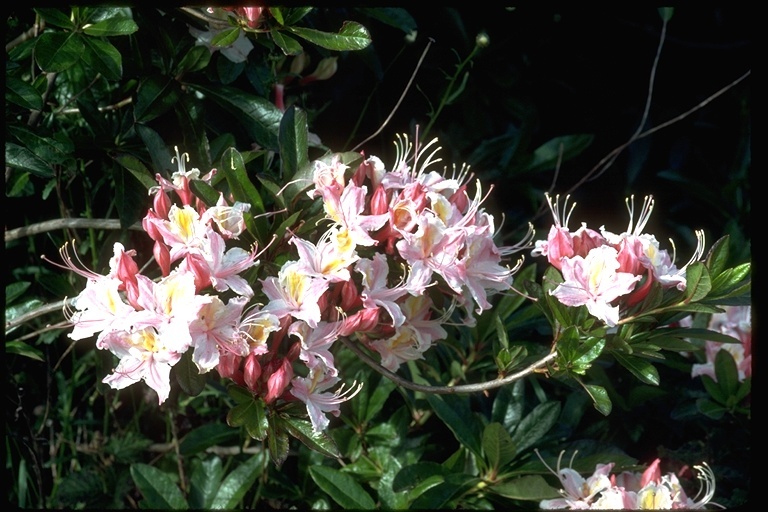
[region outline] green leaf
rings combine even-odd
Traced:
[[[557,422],[561,408],[560,402],[554,401],[548,401],[537,405],[530,413],[523,418],[513,433],[511,437],[518,453],[520,453],[537,444]]]
[[[45,72],[54,73],[61,72],[71,67],[79,61],[84,49],[84,44],[80,33],[45,32],[39,36],[35,46],[35,60],[40,68]]]
[[[10,304],[23,294],[31,285],[31,282],[25,281],[19,281],[6,285],[5,290],[5,302],[6,306]]]
[[[232,45],[236,42],[239,37],[241,29],[237,27],[225,29],[215,35],[212,39],[210,45],[216,47],[227,47]]]
[[[228,474],[222,483],[211,504],[211,509],[242,509],[241,502],[246,493],[250,490],[257,478],[264,471],[264,455],[261,453],[257,453]]]
[[[299,170],[309,165],[308,152],[308,132],[307,115],[305,111],[298,109],[294,107],[290,107],[284,114],[280,124],[279,136],[279,140],[281,171],[283,176],[293,176],[298,174]]]
[[[721,274],[726,269],[729,256],[729,236],[726,235],[715,242],[710,249],[705,259],[705,263],[712,277],[715,278]]]
[[[610,414],[612,407],[611,401],[605,388],[601,386],[588,384],[583,386],[592,399],[594,407],[601,413],[606,416]]]
[[[6,91],[5,95],[6,101],[30,110],[43,110],[43,104],[42,95],[29,83],[13,76],[6,75]]]
[[[269,33],[276,45],[282,50],[285,55],[297,55],[302,53],[303,49],[300,43],[295,39],[285,34],[278,30],[273,30]]]
[[[365,404],[365,413],[362,419],[365,423],[370,422],[382,409],[384,405],[396,387],[394,382],[386,378],[381,378],[375,387],[372,393]]]
[[[521,477],[496,483],[488,486],[488,491],[510,499],[533,501],[556,498],[560,496],[558,490],[547,483],[546,479],[539,475],[527,475]]]
[[[134,109],[134,114],[136,122],[141,123],[146,123],[160,116],[172,108],[178,100],[181,93],[178,87],[178,83],[170,78],[162,76],[153,76],[144,80],[138,87],[136,103]]]
[[[703,414],[713,419],[718,420],[722,418],[725,414],[727,412],[727,408],[710,400],[705,398],[697,399],[696,405],[698,410]]]
[[[367,15],[377,20],[400,30],[406,34],[410,34],[417,29],[417,24],[415,20],[405,8],[395,7],[374,7],[372,8],[361,8],[360,10]]]
[[[179,361],[173,368],[176,378],[183,392],[190,396],[196,396],[200,394],[205,387],[207,379],[206,375],[201,373],[198,368],[192,360],[191,350],[184,353]]]
[[[190,188],[195,195],[202,200],[209,207],[214,206],[217,202],[220,196],[220,192],[203,180],[190,180]]]
[[[171,173],[169,169],[173,168],[174,172],[176,166],[172,161],[173,154],[169,151],[168,147],[163,139],[154,129],[142,124],[136,124],[135,128],[142,141],[146,147],[151,159],[153,167],[155,171],[152,175],[159,172],[162,175],[169,177]],[[162,174],[163,170],[169,171]]]
[[[309,472],[314,482],[338,504],[345,509],[371,510],[376,508],[376,504],[371,497],[354,478],[349,475],[328,466],[317,465],[309,466]]]
[[[195,45],[187,52],[176,67],[175,74],[178,75],[203,70],[209,63],[212,55],[207,47],[200,45]]]
[[[192,95],[183,95],[174,106],[174,110],[182,138],[181,144],[190,157],[190,161],[201,170],[201,174],[207,173],[212,167],[206,130],[205,118],[202,108],[202,104]]]
[[[715,374],[717,378],[717,383],[727,397],[735,395],[739,386],[738,369],[735,361],[731,353],[726,350],[720,349],[715,356]]]
[[[427,394],[426,398],[432,408],[438,416],[454,434],[457,440],[478,457],[482,457],[480,427],[469,406],[468,397],[464,396]]]
[[[117,16],[89,25],[85,25],[83,28],[84,33],[90,36],[123,36],[132,34],[138,31],[138,26],[134,20],[128,17]]]
[[[564,162],[580,154],[590,146],[594,138],[593,134],[576,134],[556,137],[538,147],[534,152],[530,160],[525,167],[526,172],[534,172],[553,169],[557,166],[559,162]]]
[[[699,261],[688,266],[686,270],[686,284],[685,297],[688,302],[696,302],[706,297],[712,287],[709,273],[704,264]]]
[[[244,426],[250,436],[262,442],[267,436],[268,423],[265,408],[265,404],[261,398],[255,398],[249,395],[247,399],[240,403],[228,412],[227,417],[227,424],[233,427]],[[230,394],[235,393],[239,393],[238,388],[234,386],[230,388]]]
[[[224,475],[224,470],[220,457],[214,456],[206,460],[194,459],[193,462],[194,466],[190,478],[190,487],[188,499],[190,508],[200,510],[210,509],[216,494],[221,486],[221,482]]]
[[[371,39],[369,32],[364,26],[356,22],[350,21],[346,21],[342,26],[338,34],[329,33],[307,28],[290,26],[285,28],[296,35],[314,44],[326,49],[340,51],[351,51],[363,49],[370,45]]]
[[[75,26],[70,16],[58,9],[50,8],[34,8],[34,11],[41,16],[46,23],[61,28],[71,30],[75,28]]]
[[[442,465],[435,462],[427,461],[416,463],[403,467],[395,476],[392,482],[392,488],[394,492],[409,491],[409,497],[411,501],[429,489],[438,485],[443,482],[450,471]]]
[[[7,126],[8,132],[14,136],[35,155],[46,162],[51,166],[58,164],[63,164],[72,158],[72,154],[74,151],[74,145],[64,134],[58,135],[58,139],[50,137],[42,136],[24,127],[14,126]]]
[[[121,224],[121,228],[126,229],[142,219],[151,203],[145,188],[125,169],[119,166],[112,167],[112,174],[115,187],[115,201]]]
[[[294,25],[315,9],[314,7],[298,6],[300,7],[286,8],[284,7],[279,10],[282,18],[281,25]],[[275,10],[274,8],[270,7],[270,13],[274,14]]]
[[[238,89],[226,86],[210,87],[190,84],[189,87],[200,92],[207,98],[215,102],[228,111],[240,122],[250,137],[263,148],[272,151],[279,151],[278,138],[282,113],[275,105],[265,98],[243,92]]]
[[[314,431],[311,422],[293,417],[282,417],[284,424],[290,434],[298,439],[309,448],[317,452],[330,457],[340,458],[342,456],[332,438],[325,432],[318,432]]]
[[[187,509],[188,505],[176,483],[164,472],[152,466],[141,463],[137,463],[130,466],[130,473],[135,484],[144,498],[142,505],[143,508],[159,509]]]
[[[518,380],[511,385],[502,387],[497,393],[493,403],[492,410],[491,421],[501,423],[508,432],[516,428],[522,417],[524,407],[525,389],[524,380]]]
[[[289,437],[285,428],[285,422],[275,414],[268,417],[268,428],[267,445],[271,459],[278,468],[284,463],[288,456],[289,448]]]
[[[237,441],[239,436],[237,431],[226,425],[216,422],[208,423],[196,428],[185,435],[180,444],[179,449],[182,455],[187,456],[202,452],[212,446],[219,445],[224,445],[233,441]]]
[[[655,385],[659,385],[660,381],[658,371],[651,363],[644,359],[631,355],[616,351],[612,352],[612,354],[621,365],[627,369],[640,380],[646,384]]]
[[[224,173],[232,194],[235,200],[251,204],[250,215],[246,217],[246,224],[249,230],[255,232],[256,239],[265,240],[268,238],[268,228],[265,218],[261,217],[254,219],[254,215],[258,215],[265,212],[264,204],[258,191],[250,180],[241,154],[233,148],[230,148],[224,152],[219,170]]]
[[[84,38],[84,51],[82,57],[84,62],[90,67],[102,75],[108,80],[119,80],[122,76],[122,55],[111,43],[105,40],[90,38]]]
[[[127,153],[112,154],[112,157],[116,162],[126,169],[148,190],[157,184],[152,173],[139,159],[132,155]]]
[[[491,469],[497,470],[505,465],[513,459],[517,452],[516,447],[509,434],[500,423],[492,422],[487,425],[483,431],[482,446],[483,451]]]
[[[10,167],[23,170],[42,178],[50,178],[54,177],[54,173],[50,166],[36,155],[26,148],[10,142],[6,142],[5,147],[5,164]]]
[[[5,350],[6,354],[15,354],[39,361],[44,362],[45,360],[43,352],[21,341],[15,340],[13,341],[7,341],[5,344]]]

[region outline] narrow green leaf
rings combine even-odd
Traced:
[[[82,57],[85,63],[90,67],[101,74],[108,80],[119,80],[122,76],[122,55],[111,43],[105,40],[90,38],[84,38],[84,51]]]
[[[146,123],[158,117],[171,109],[178,100],[180,95],[180,91],[176,82],[168,77],[160,76],[153,76],[144,80],[138,87],[136,103],[134,109],[135,120],[139,123]]]
[[[237,40],[240,34],[241,29],[238,27],[234,27],[225,29],[215,35],[212,39],[210,45],[216,47],[225,47],[233,45]]]
[[[112,154],[112,157],[115,161],[126,169],[148,190],[152,187],[157,185],[157,183],[149,169],[139,159],[132,155],[127,153]]]
[[[190,477],[190,487],[188,499],[190,508],[200,510],[205,510],[210,509],[217,492],[220,488],[222,479],[224,475],[224,470],[221,459],[217,455],[204,460],[194,459],[192,473]]]
[[[248,176],[242,156],[236,149],[230,148],[223,154],[221,165],[219,169],[225,176],[235,200],[251,204],[250,214],[246,219],[246,224],[250,231],[252,228],[257,239],[262,240],[268,239],[268,229],[265,218],[261,217],[254,219],[253,215],[257,215],[265,212],[264,204],[258,191]]]
[[[211,504],[211,509],[243,509],[241,502],[247,492],[253,485],[257,478],[262,472],[264,468],[264,458],[263,454],[255,454],[251,458],[237,466],[234,470],[227,475],[222,483]]]
[[[295,39],[274,28],[270,33],[271,36],[276,45],[282,50],[284,54],[288,56],[302,54],[303,49],[300,43]]]
[[[25,127],[13,126],[7,126],[8,132],[18,139],[21,143],[39,158],[47,162],[50,167],[57,164],[63,164],[72,158],[72,154],[74,151],[74,144],[62,134],[57,138],[42,136]]]
[[[371,8],[359,8],[365,14],[384,23],[400,30],[406,34],[410,34],[418,28],[415,20],[409,12],[405,8],[399,7],[375,7]]]
[[[726,393],[724,388],[718,385],[718,383],[713,378],[708,375],[701,375],[701,381],[709,395],[717,402],[724,405],[727,401],[728,396]]]
[[[288,456],[289,448],[289,437],[284,427],[284,423],[275,415],[268,417],[268,426],[267,444],[270,457],[273,462],[278,468],[284,463]]]
[[[612,409],[612,405],[606,389],[601,386],[591,384],[583,386],[592,399],[594,407],[601,413],[607,417]]]
[[[728,410],[724,406],[703,398],[697,400],[696,405],[698,410],[703,414],[713,419],[718,420],[722,418]]]
[[[152,175],[156,173],[169,177],[172,171],[176,171],[176,164],[172,162],[173,153],[169,149],[165,142],[157,131],[143,124],[136,124],[135,128],[145,146],[150,156],[152,163],[152,167],[155,171]],[[160,172],[164,170],[169,171],[165,173]]]
[[[224,445],[232,441],[236,442],[239,437],[238,431],[222,423],[214,422],[212,423],[207,423],[190,431],[181,441],[179,448],[182,455],[187,456],[202,452],[211,447],[217,445]]]
[[[482,457],[480,427],[476,419],[469,406],[468,397],[464,396],[450,395],[442,395],[427,394],[427,400],[437,415],[455,435],[456,439],[478,457]]]
[[[22,341],[15,340],[13,341],[9,341],[5,343],[5,350],[6,354],[15,354],[30,358],[41,362],[45,362],[44,353]]]
[[[726,235],[715,242],[710,249],[705,260],[706,265],[713,279],[720,275],[725,269],[727,265],[729,256],[729,236]]]
[[[208,65],[211,59],[211,52],[207,47],[200,45],[195,45],[187,52],[176,67],[175,74],[178,75],[202,70]]]
[[[519,380],[511,385],[502,387],[498,392],[494,400],[492,408],[491,421],[501,423],[504,427],[506,431],[511,432],[516,428],[522,417],[525,400],[525,387],[524,380]]]
[[[113,180],[115,185],[115,200],[122,229],[126,229],[138,222],[144,217],[147,209],[151,202],[143,185],[134,178],[129,171],[120,166],[114,166],[111,168]]]
[[[84,46],[82,36],[78,33],[45,32],[39,36],[35,45],[35,59],[39,67],[45,72],[56,73],[64,71],[74,65],[80,58],[83,52]]]
[[[280,22],[281,25],[294,25],[315,9],[314,7],[298,6],[299,7],[286,8],[284,7],[280,9],[281,15],[284,18]],[[274,12],[274,8],[270,8],[270,13]]]
[[[373,390],[370,396],[366,402],[366,410],[363,419],[364,422],[370,422],[382,409],[384,405],[396,387],[394,382],[386,378],[381,378]]]
[[[376,504],[371,497],[354,478],[349,475],[328,466],[317,465],[309,466],[309,471],[310,475],[316,484],[325,492],[339,505],[345,509],[371,510],[376,508]]]
[[[351,51],[364,49],[370,44],[371,38],[367,29],[362,25],[356,22],[350,21],[346,21],[342,26],[340,30],[337,34],[301,27],[288,26],[286,28],[296,35],[310,42],[326,49],[340,51]]]
[[[19,281],[6,285],[5,290],[5,305],[8,306],[19,297],[31,286],[31,282],[25,281]]]
[[[42,95],[30,84],[18,78],[6,74],[6,90],[5,97],[7,102],[15,104],[29,110],[42,110],[43,104]]]
[[[299,170],[309,164],[308,153],[308,125],[306,112],[291,106],[284,114],[280,124],[279,136],[279,140],[281,171],[283,176],[293,176],[297,174]]]
[[[61,28],[71,30],[75,28],[74,24],[70,16],[66,13],[54,8],[34,8],[34,11],[44,19],[46,23]]]
[[[612,354],[621,365],[627,369],[640,380],[646,384],[655,385],[659,385],[660,381],[658,370],[649,362],[642,358],[616,351],[612,352]]]
[[[576,134],[556,137],[543,144],[536,149],[526,167],[526,172],[536,172],[555,168],[559,162],[568,160],[580,154],[590,146],[594,138],[593,134]]]
[[[180,490],[174,481],[164,472],[152,466],[141,463],[135,463],[130,466],[130,473],[135,484],[141,493],[144,499],[142,503],[142,508],[161,509],[187,509],[188,505]]]
[[[189,155],[192,166],[200,169],[204,176],[213,166],[210,160],[210,150],[207,137],[205,116],[202,107],[202,103],[192,95],[182,95],[173,107],[178,123],[180,134],[182,136],[181,143],[184,149]]]
[[[509,434],[500,423],[492,422],[487,425],[483,431],[482,446],[487,462],[492,469],[497,470],[505,465],[513,459],[517,452],[516,447]]]
[[[394,492],[410,491],[411,499],[416,497],[430,488],[435,486],[443,482],[446,476],[450,471],[442,465],[435,462],[427,461],[412,464],[404,467],[397,473],[392,482],[392,488]]]
[[[735,395],[739,386],[738,369],[735,361],[731,353],[726,350],[720,349],[715,356],[715,373],[719,387],[721,388],[726,396],[731,396]]]
[[[488,487],[489,492],[511,499],[530,501],[537,501],[559,497],[560,495],[557,489],[548,484],[546,480],[540,475],[527,475],[521,477],[496,483]]]
[[[537,444],[542,437],[557,423],[561,408],[560,402],[554,401],[548,401],[537,405],[529,414],[525,416],[512,434],[511,438],[518,454]]]
[[[202,93],[205,97],[218,104],[233,115],[257,144],[268,150],[279,151],[278,138],[280,123],[283,114],[276,106],[267,99],[259,96],[246,93],[238,89],[226,86],[203,86],[190,84],[189,87]]]
[[[190,187],[193,193],[202,200],[209,207],[214,206],[217,202],[220,196],[220,192],[203,180],[190,180]]]
[[[178,383],[183,392],[190,396],[196,396],[200,394],[205,387],[207,380],[207,376],[202,374],[192,359],[191,351],[187,351],[182,356],[178,363],[172,369]]]
[[[262,441],[266,438],[268,426],[264,402],[259,398],[250,397],[236,406],[227,413],[227,424],[233,427],[244,426],[249,435],[255,439]]]
[[[26,148],[10,142],[6,142],[5,147],[5,162],[7,166],[14,168],[23,170],[42,178],[53,178],[54,172],[48,164]]]
[[[342,456],[332,438],[325,432],[318,432],[314,431],[311,422],[293,417],[285,417],[281,418],[285,426],[290,434],[298,439],[309,448],[326,456],[338,458]]]
[[[116,16],[93,24],[83,26],[84,33],[90,36],[123,36],[132,34],[138,31],[139,27],[134,20],[128,17],[120,16]]]
[[[663,21],[668,22],[672,17],[674,12],[674,8],[672,7],[662,7],[658,9],[659,14]]]
[[[688,266],[686,270],[686,285],[685,296],[687,301],[692,302],[696,302],[706,297],[710,291],[712,286],[708,270],[701,262],[697,262]]]

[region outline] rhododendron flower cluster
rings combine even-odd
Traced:
[[[697,472],[697,478],[703,483],[698,493],[693,499],[687,495],[675,473],[662,474],[660,469],[661,459],[655,459],[643,473],[626,471],[616,474],[610,474],[615,463],[597,464],[593,474],[585,478],[571,468],[561,468],[560,463],[563,455],[561,451],[556,472],[542,460],[547,468],[559,479],[563,487],[560,491],[562,498],[541,500],[540,509],[563,509],[580,510],[589,509],[636,510],[703,509],[710,504],[715,492],[715,478],[709,466],[704,464],[693,467]]]
[[[559,195],[554,202],[548,194],[547,199],[555,221],[549,232],[547,240],[536,240],[532,255],[546,257],[549,263],[561,272],[564,280],[550,293],[566,306],[578,307],[584,305],[591,314],[612,328],[619,323],[621,311],[642,301],[650,290],[652,283],[657,282],[663,287],[686,290],[686,267],[701,258],[704,250],[704,231],[696,231],[698,244],[693,256],[684,266],[678,269],[674,263],[674,257],[661,247],[654,235],[643,232],[653,210],[654,201],[651,195],[645,198],[637,223],[634,225],[634,196],[626,200],[630,218],[628,228],[620,234],[615,234],[601,227],[599,232],[588,228],[584,222],[573,234],[567,226],[575,203],[567,210],[568,196],[564,200],[562,216],[559,207]]]
[[[490,308],[489,294],[509,290],[515,269],[504,265],[501,259],[527,246],[527,240],[514,247],[498,247],[493,240],[495,229],[493,217],[482,208],[483,197],[479,180],[474,198],[467,193],[468,168],[449,178],[428,168],[439,162],[434,147],[426,157],[405,138],[399,139],[397,159],[391,171],[376,157],[368,157],[355,169],[350,169],[337,157],[314,162],[309,198],[322,201],[326,218],[314,242],[291,234],[288,240],[298,256],[283,263],[277,274],[250,281],[243,274],[259,265],[256,245],[249,250],[233,245],[246,228],[247,204],[228,200],[221,194],[217,203],[209,208],[191,191],[192,180],[210,181],[216,170],[201,178],[199,169],[185,170],[185,155],[176,154],[179,168],[169,180],[157,174],[158,186],[150,190],[154,201],[143,221],[143,228],[154,242],[153,254],[163,276],[154,280],[139,272],[134,252],[116,243],[108,275],[99,275],[74,264],[65,246],[61,251],[67,267],[88,278],[86,287],[74,301],[72,340],[97,335],[97,347],[114,353],[121,361],[104,381],[117,390],[142,380],[158,393],[160,404],[170,395],[170,371],[188,349],[200,374],[216,369],[219,374],[248,389],[268,405],[299,400],[305,404],[314,430],[323,431],[329,423],[328,414],[339,416],[341,403],[355,395],[361,386],[344,383],[334,361],[333,344],[344,335],[380,354],[383,367],[395,372],[401,363],[422,358],[425,351],[448,335],[443,325],[448,319],[471,326],[476,315]],[[439,309],[427,291],[443,295]]]
[[[706,341],[705,348],[706,362],[692,365],[691,377],[707,375],[717,382],[715,370],[715,361],[717,354],[720,350],[727,350],[736,362],[739,381],[744,381],[745,378],[751,377],[752,369],[752,357],[751,348],[752,338],[751,315],[751,306],[723,306],[724,312],[713,314],[707,329],[737,338],[742,343],[725,343],[710,341]]]

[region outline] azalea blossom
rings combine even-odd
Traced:
[[[327,391],[341,380],[337,377],[323,372],[319,367],[311,368],[308,377],[295,377],[292,381],[291,394],[306,404],[307,409],[314,432],[320,432],[327,428],[329,421],[325,413],[330,413],[336,417],[340,416],[340,404],[354,397],[362,389],[362,384],[354,383],[345,390],[344,384],[333,392]]]
[[[590,314],[603,321],[610,327],[617,325],[619,318],[619,307],[610,305],[612,301],[631,292],[635,285],[641,278],[630,273],[617,271],[620,266],[617,258],[618,254],[617,250],[610,246],[603,246],[592,249],[585,257],[577,256],[561,260],[564,281],[549,293],[557,297],[559,301],[568,306],[577,306],[586,305]]]
[[[717,381],[714,364],[717,354],[720,350],[727,350],[736,362],[739,381],[743,381],[746,378],[751,377],[752,367],[752,356],[751,345],[752,337],[751,306],[724,306],[724,313],[716,313],[711,316],[708,329],[737,338],[741,343],[724,343],[709,341],[705,341],[705,350],[706,362],[694,364],[691,370],[691,376],[696,377],[702,375],[707,375]]]

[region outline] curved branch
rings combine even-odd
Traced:
[[[518,380],[533,373],[537,370],[545,366],[556,357],[557,353],[552,352],[519,372],[495,380],[472,384],[452,386],[434,386],[418,384],[403,378],[381,366],[346,337],[340,337],[342,343],[351,350],[365,363],[383,376],[391,380],[402,387],[416,391],[435,394],[475,393],[498,388]]]
[[[6,243],[26,236],[30,236],[49,231],[61,229],[103,229],[118,230],[123,228],[119,220],[115,219],[98,219],[76,218],[59,218],[6,231],[5,238]],[[133,230],[143,230],[141,223],[135,223],[127,228]]]
[[[6,330],[6,335],[14,328],[19,326],[37,317],[56,311],[60,311],[65,307],[71,306],[75,298],[71,298],[43,305],[6,322],[5,326]]]

